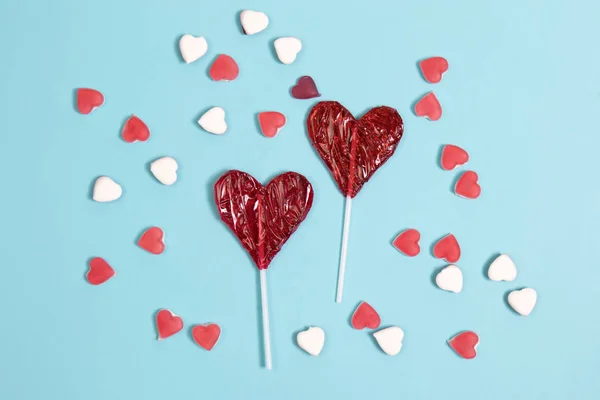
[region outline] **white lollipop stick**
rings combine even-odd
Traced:
[[[344,223],[343,226],[342,243],[339,269],[336,302],[341,304],[343,293],[344,279],[346,266],[347,250],[348,241],[350,224],[351,215],[351,211],[352,197],[346,195]]]
[[[268,309],[267,288],[266,273],[266,269],[261,269],[259,274],[260,274],[261,297],[262,309],[263,330],[264,348],[265,363],[266,369],[271,370],[272,366],[271,348],[270,339],[269,314]]]

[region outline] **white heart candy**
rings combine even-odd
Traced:
[[[177,174],[178,166],[176,160],[171,157],[163,157],[156,160],[151,163],[150,168],[152,173],[158,181],[165,185],[171,185],[176,182],[177,178]]]
[[[203,37],[195,37],[189,34],[184,34],[181,38],[179,42],[179,46],[182,57],[187,64],[191,63],[197,60],[207,53],[208,47],[206,39]]]
[[[511,258],[507,254],[502,254],[495,259],[490,266],[488,270],[488,276],[490,280],[497,281],[515,281],[517,274],[517,270],[515,265]]]
[[[220,107],[213,107],[201,116],[201,117],[198,121],[199,125],[205,130],[211,133],[219,135],[225,133],[227,129],[227,125],[225,119],[225,111]]]
[[[277,55],[280,61],[284,64],[290,64],[294,62],[298,53],[302,50],[302,44],[300,40],[294,37],[283,37],[275,40],[274,45]]]
[[[240,20],[243,30],[246,35],[250,35],[258,33],[266,29],[269,23],[269,17],[264,13],[251,10],[245,10],[240,13]]]
[[[462,272],[458,266],[454,265],[449,265],[440,271],[436,276],[436,283],[439,288],[448,291],[456,293],[461,293],[463,286],[463,277]]]
[[[309,327],[308,330],[297,333],[297,345],[311,355],[318,356],[322,350],[324,344],[325,338],[325,334],[322,328],[318,327]]]
[[[404,333],[402,329],[396,326],[385,328],[374,333],[373,335],[377,341],[381,349],[387,354],[391,356],[397,355],[400,351],[402,347],[402,342],[404,337]]]
[[[122,189],[120,185],[107,176],[100,176],[95,182],[93,192],[93,200],[97,202],[110,202],[116,200],[121,197],[122,193]]]
[[[530,288],[525,288],[520,290],[516,290],[509,293],[508,298],[508,302],[511,307],[518,313],[523,316],[528,316],[532,311],[537,301],[537,293],[534,289]]]

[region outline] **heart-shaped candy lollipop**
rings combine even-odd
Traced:
[[[404,128],[402,118],[395,109],[385,106],[373,108],[357,120],[351,113],[338,102],[329,101],[317,103],[310,112],[307,121],[308,135],[315,149],[331,172],[344,196],[355,197],[364,185],[373,175],[394,153],[402,137]]]
[[[306,217],[312,205],[313,199],[313,190],[311,185],[305,177],[295,172],[287,172],[276,177],[265,187],[248,173],[232,170],[221,176],[214,186],[215,201],[222,220],[233,232],[250,255],[259,270],[266,269],[274,257]]]

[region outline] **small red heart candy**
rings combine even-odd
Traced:
[[[128,143],[132,143],[136,141],[140,141],[144,142],[148,140],[150,136],[150,132],[147,126],[141,119],[134,115],[132,115],[125,123],[122,129],[122,137],[124,141]]]
[[[455,194],[461,197],[469,199],[474,199],[478,198],[481,192],[481,188],[478,182],[478,175],[473,171],[466,171],[462,175],[457,182],[455,186]]]
[[[442,169],[447,170],[451,170],[458,166],[463,165],[468,162],[469,156],[467,152],[463,149],[457,146],[453,145],[445,145],[442,151],[441,160],[441,165]]]
[[[448,62],[445,58],[441,57],[432,57],[421,61],[419,64],[422,74],[425,80],[430,83],[436,83],[440,82],[444,74],[448,69]]]
[[[99,257],[96,257],[89,261],[89,270],[86,275],[88,282],[93,285],[99,285],[107,281],[115,275],[114,269],[103,259]]]
[[[320,96],[315,83],[313,79],[309,76],[303,76],[298,79],[297,83],[291,90],[292,97],[299,99],[308,99],[318,97]]]
[[[432,121],[436,121],[440,119],[442,114],[442,109],[440,104],[437,98],[433,92],[429,92],[416,103],[414,110],[416,115],[420,117],[425,117]]]
[[[209,73],[210,77],[215,81],[233,81],[238,77],[239,73],[239,68],[237,64],[233,58],[228,55],[224,54],[220,54],[214,61],[210,68]]]
[[[435,244],[433,249],[433,253],[435,257],[440,259],[444,259],[448,262],[453,263],[457,262],[460,258],[461,252],[460,247],[457,240],[453,234],[448,234],[441,239]]]
[[[476,357],[476,348],[479,343],[479,337],[475,332],[471,331],[464,331],[455,336],[448,341],[449,346],[454,350],[457,354],[466,359],[472,359]]]
[[[212,349],[219,339],[221,333],[221,329],[219,325],[213,323],[206,325],[197,325],[192,328],[192,336],[194,341],[200,346],[208,351],[212,350]]]
[[[101,106],[104,102],[104,98],[103,94],[99,91],[94,89],[84,88],[80,88],[76,90],[77,106],[78,111],[82,114],[89,114],[96,108]]]
[[[169,337],[177,333],[182,330],[184,325],[182,318],[178,316],[171,311],[167,309],[161,309],[156,315],[156,325],[158,333],[158,341]]]
[[[258,118],[260,127],[263,135],[269,138],[276,136],[280,129],[284,127],[286,123],[286,117],[282,113],[276,112],[270,111],[272,112],[262,112],[258,114]]]
[[[419,254],[420,250],[419,242],[420,238],[420,232],[415,229],[407,229],[401,233],[395,238],[393,242],[393,246],[399,250],[399,251],[408,256],[413,257]]]
[[[143,233],[138,242],[138,246],[143,249],[153,254],[157,255],[162,253],[165,249],[164,237],[164,233],[162,229],[158,227],[151,227]]]
[[[380,325],[381,320],[379,315],[371,305],[363,300],[359,305],[353,314],[351,320],[351,325],[356,329],[361,330],[367,327],[371,329],[377,329]]]

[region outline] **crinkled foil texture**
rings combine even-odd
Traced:
[[[308,135],[314,147],[330,170],[342,193],[346,196],[355,197],[364,185],[376,171],[380,167],[393,155],[403,134],[403,122],[401,117],[395,109],[385,106],[373,108],[357,120],[353,116],[347,109],[337,102],[321,102],[314,106],[309,115],[307,121]]]
[[[294,172],[287,172],[276,177],[265,187],[248,173],[232,170],[221,176],[214,186],[215,201],[221,218],[236,235],[259,269],[266,269],[285,243],[306,217],[312,205],[313,199],[313,189],[310,183],[304,176]]]

